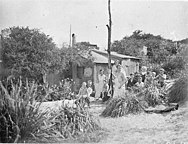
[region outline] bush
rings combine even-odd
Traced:
[[[184,104],[185,104],[188,99],[188,75],[186,74],[184,75],[178,79],[175,83],[170,89],[169,91],[170,91],[168,95],[168,101],[172,103],[178,103],[183,105]]]
[[[93,116],[89,114],[89,112],[85,109],[81,107],[76,108],[69,108],[63,107],[65,108],[60,108],[59,111],[54,111],[45,116],[47,117],[46,118],[41,126],[41,128],[39,132],[36,136],[39,138],[41,142],[48,142],[51,140],[57,142],[62,141],[60,140],[73,139],[71,140],[77,139],[81,136],[84,135],[88,135],[96,131],[101,130],[99,123]]]
[[[1,137],[0,141],[3,142],[16,142],[24,140],[22,139],[26,139],[29,137],[35,137],[36,134],[40,127],[43,122],[45,113],[39,113],[39,108],[40,104],[34,108],[33,103],[35,98],[37,97],[36,92],[37,85],[34,83],[28,84],[30,83],[26,82],[25,92],[23,92],[22,80],[21,82],[20,80],[19,84],[16,85],[12,83],[11,88],[13,89],[9,93],[0,81],[0,95],[1,93],[0,102],[1,102],[0,107],[0,124],[1,122],[0,129]]]
[[[76,96],[72,91],[72,89],[73,81],[67,78],[67,79],[61,81],[59,85],[54,85],[50,86],[46,85],[39,85],[38,88],[38,93],[39,97],[41,95],[46,95],[46,93],[49,93],[48,97],[45,98],[45,101],[54,101],[66,99],[75,99],[76,97]],[[41,97],[37,98],[40,99],[40,98]]]
[[[186,63],[183,57],[179,56],[175,56],[175,57],[171,59],[171,60],[167,62],[162,66],[165,70],[168,75],[172,78],[176,78],[179,77],[179,73],[181,73],[181,71],[185,70]]]
[[[49,95],[48,91],[43,95],[38,96],[38,85],[35,83],[29,83],[27,80],[24,87],[21,80],[16,84],[11,83],[11,90],[12,91],[8,92],[4,85],[0,81],[0,95],[1,93],[0,102],[0,134],[1,132],[0,142],[6,143],[13,142],[34,142],[32,141],[39,142],[59,142],[68,139],[78,139],[82,135],[86,135],[83,137],[85,140],[86,136],[88,142],[89,138],[94,139],[92,133],[96,132],[101,130],[99,123],[88,111],[88,110],[78,105],[78,108],[70,108],[62,107],[56,111],[41,111],[40,107],[44,99]],[[41,102],[37,102],[38,104],[34,101],[38,99]],[[40,97],[40,99],[37,98]]]

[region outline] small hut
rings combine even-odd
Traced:
[[[75,84],[74,91],[78,92],[82,82],[90,80],[94,83],[93,88],[95,91],[95,86],[97,82],[97,77],[100,69],[103,69],[106,76],[108,76],[108,56],[107,51],[103,51],[95,49],[94,49],[89,52],[93,59],[92,63],[87,64],[89,65],[83,66],[78,66],[76,63],[72,68],[72,77],[75,82]],[[111,62],[112,64],[117,60],[121,61],[122,67],[125,71],[127,75],[128,77],[130,73],[138,72],[139,70],[139,65],[140,59],[135,57],[119,54],[115,52],[111,52],[111,58],[112,58]]]

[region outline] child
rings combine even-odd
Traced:
[[[140,75],[138,78],[138,82],[134,85],[136,86],[140,89],[144,88],[144,83],[142,81],[142,77]]]
[[[90,79],[88,82],[88,89],[87,87],[88,96],[92,96],[91,95],[93,92],[92,85],[92,81]]]
[[[148,71],[146,76],[145,79],[144,83],[146,88],[152,85],[153,81],[152,72],[150,71]]]
[[[106,79],[103,86],[102,96],[102,100],[103,102],[107,101],[110,97],[108,95],[109,86],[108,85],[108,81]]]
[[[88,89],[87,87],[88,97],[90,99],[86,100],[88,101],[89,104],[91,102],[89,101],[94,101],[95,99],[93,95],[94,95],[94,92],[92,88],[92,81],[90,79],[88,82]]]
[[[88,105],[88,107],[90,107],[89,96],[88,98],[88,93],[86,85],[86,82],[83,82],[78,94],[81,105],[82,103],[84,108],[85,104],[86,102]]]
[[[165,85],[166,75],[165,73],[164,75],[164,69],[162,68],[161,67],[159,75],[155,77],[155,80],[158,80],[158,82],[161,88]]]
[[[136,92],[137,93],[142,91],[144,87],[144,82],[142,82],[142,77],[140,75],[138,78],[138,81],[135,85],[134,92]]]

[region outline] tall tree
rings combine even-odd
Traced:
[[[61,64],[60,65],[61,60],[59,55],[59,51],[58,49],[53,42],[52,38],[36,29],[30,29],[27,27],[12,27],[10,28],[4,29],[2,32],[2,37],[3,57],[3,61],[5,64],[5,68],[10,69],[12,74],[12,75],[25,77],[37,80],[41,79],[42,76],[47,73],[51,71],[53,71],[59,68],[60,68]]]
[[[160,35],[156,36],[155,36],[151,34],[144,33],[140,30],[135,30],[131,36],[127,36],[123,38],[124,39],[117,41],[116,39],[112,45],[112,50],[122,54],[134,56],[139,57],[141,56],[141,52],[144,46],[148,47],[147,48],[147,54],[149,62],[152,63],[161,64],[167,61],[169,56],[171,56],[174,54],[176,54],[176,47],[174,42],[173,41],[162,38]]]
[[[112,77],[112,73],[111,58],[111,30],[112,26],[111,13],[110,2],[112,1],[108,0],[108,9],[109,19],[109,23],[110,24],[106,25],[108,30],[108,50],[107,48],[108,56],[108,64],[110,71],[110,75],[109,86],[112,91],[113,91],[113,86]],[[113,93],[111,92],[112,97],[113,95]]]

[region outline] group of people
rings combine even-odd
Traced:
[[[132,90],[132,88],[143,89],[145,86],[146,88],[152,85],[154,85],[159,88],[161,88],[165,85],[166,75],[165,73],[164,75],[164,70],[165,69],[161,68],[159,73],[156,77],[156,72],[152,72],[151,70],[147,70],[146,66],[145,68],[144,66],[141,71],[141,73],[130,74],[130,78],[128,79],[127,86],[127,90]]]
[[[87,104],[89,108],[90,106],[90,101],[92,97],[93,92],[92,85],[92,81],[90,80],[86,83],[87,82],[83,82],[78,94],[78,99],[79,99],[81,104]]]
[[[96,99],[102,98],[103,102],[109,99],[112,92],[113,93],[113,97],[117,97],[123,95],[124,95],[125,91],[125,85],[127,80],[126,79],[126,74],[124,70],[121,66],[119,61],[118,59],[112,67],[112,74],[110,69],[109,71],[109,75],[107,77],[104,73],[104,70],[102,69],[100,69],[98,77],[98,82],[95,87],[97,90],[95,95]],[[109,80],[112,75],[113,89],[109,87]]]
[[[112,73],[110,70],[108,76],[105,75],[103,69],[100,69],[97,77],[97,81],[98,81],[95,85],[95,90],[96,88],[95,94],[92,88],[92,81],[88,81],[88,82],[89,83],[83,82],[78,94],[80,98],[87,103],[89,107],[90,105],[90,99],[94,97],[95,100],[102,98],[103,102],[109,99],[111,95],[112,92],[113,94],[113,98],[115,98],[121,96],[125,96],[126,91],[132,90],[135,89],[140,90],[146,87],[146,88],[153,84],[157,86],[158,87],[163,87],[165,83],[166,78],[166,74],[164,74],[164,69],[161,68],[159,73],[156,77],[156,73],[151,71],[146,68],[148,67],[142,67],[141,72],[139,73],[137,72],[133,74],[131,72],[130,77],[127,77],[125,71],[122,67],[118,59],[112,67]],[[113,89],[110,89],[109,84],[109,80],[111,76],[113,84]]]

